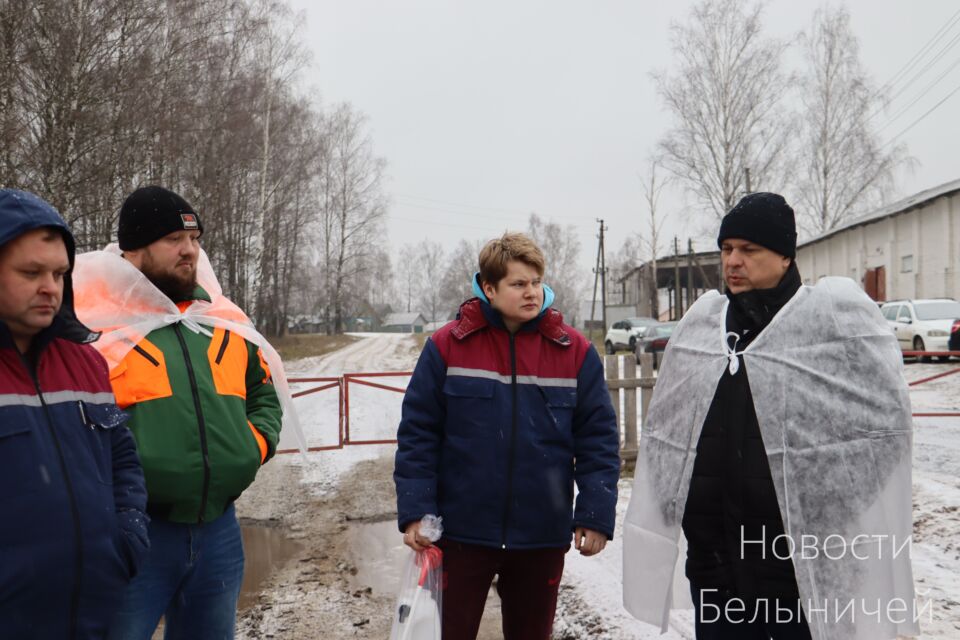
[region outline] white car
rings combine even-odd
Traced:
[[[912,300],[889,301],[881,306],[881,311],[894,332],[903,351],[947,351],[952,327],[955,320],[960,319],[960,302],[950,299],[920,299]],[[939,360],[947,360],[947,357],[938,357]]]
[[[633,317],[613,323],[607,332],[604,341],[605,350],[607,354],[612,354],[619,350],[627,349],[633,352],[639,339],[648,327],[659,323],[656,319],[648,317]]]

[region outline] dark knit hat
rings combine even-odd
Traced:
[[[730,238],[747,240],[762,246],[788,258],[795,258],[796,252],[797,236],[794,211],[780,194],[765,192],[758,192],[745,195],[724,217],[721,223],[718,238],[718,246],[722,246],[723,241]]]
[[[203,233],[203,227],[199,217],[188,202],[176,193],[159,186],[146,186],[136,190],[128,196],[121,207],[118,225],[118,241],[120,249],[125,251],[139,249],[173,232],[184,230],[197,230]]]

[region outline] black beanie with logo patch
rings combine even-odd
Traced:
[[[174,192],[159,186],[146,186],[136,190],[128,196],[121,207],[118,224],[118,242],[121,250],[126,251],[139,249],[173,232],[185,230],[203,232],[203,227],[198,215],[184,198]]]

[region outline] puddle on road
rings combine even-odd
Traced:
[[[351,588],[356,589],[372,588],[373,595],[396,595],[404,563],[407,559],[408,548],[403,544],[402,537],[398,530],[395,518],[380,522],[357,524],[351,527],[351,541],[349,562],[358,570],[351,580]]]
[[[279,569],[300,550],[301,545],[284,537],[281,530],[257,524],[245,524],[240,527],[245,557],[244,574],[238,604],[239,612],[256,603],[259,594],[265,582],[272,572]],[[164,622],[162,619],[150,640],[162,640],[164,631]]]
[[[301,545],[285,537],[280,529],[254,524],[245,524],[241,528],[245,558],[244,575],[237,609],[242,610],[256,603],[259,594],[265,582],[274,571],[278,570],[301,549]]]
[[[391,516],[390,521],[355,523],[350,527],[351,541],[348,562],[357,569],[351,580],[351,589],[358,590],[370,588],[373,596],[386,596],[392,600],[396,598],[403,569],[409,553],[409,548],[404,545],[396,523],[395,517]],[[500,628],[500,602],[493,586],[489,592],[479,633],[478,640],[491,640],[503,637]]]

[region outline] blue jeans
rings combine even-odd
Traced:
[[[234,636],[237,603],[243,575],[244,558],[240,528],[232,504],[221,517],[206,524],[183,524],[152,520],[149,525],[150,550],[137,575],[127,587],[108,636],[109,640],[150,640],[161,617],[165,616],[164,640],[232,640]]]

